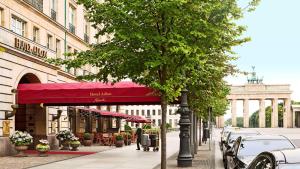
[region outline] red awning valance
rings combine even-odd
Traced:
[[[107,111],[103,110],[100,110],[92,108],[91,109],[85,108],[76,108],[79,109],[81,111],[83,111],[89,113],[96,113],[100,115],[100,116],[104,116],[120,118],[126,119],[127,122],[144,123],[151,123],[151,121],[141,116],[133,115],[128,115],[123,113]]]
[[[152,89],[145,86],[141,85],[131,82],[118,82],[113,85],[109,83],[107,84],[103,83],[91,82],[87,82],[83,83],[58,83],[36,84],[19,84],[18,87],[17,104],[38,104],[42,103],[46,105],[112,105],[131,105],[154,104],[160,104],[160,98],[156,92]]]
[[[132,115],[125,120],[128,122],[143,123],[151,123],[151,121],[141,116],[136,116]]]

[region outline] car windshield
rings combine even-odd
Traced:
[[[283,140],[247,140],[243,141],[241,146],[239,148],[238,156],[255,156],[264,151],[269,151],[286,149],[290,149],[295,148],[289,140],[285,140],[281,139]]]
[[[259,135],[257,134],[259,133],[231,133],[231,134],[228,139],[228,143],[233,143],[233,141],[234,141],[240,136],[244,137],[249,136]]]

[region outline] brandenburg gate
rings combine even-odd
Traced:
[[[262,83],[262,79],[259,79],[256,75],[253,67],[252,77],[248,79],[248,83],[244,85],[234,86],[230,86],[231,90],[230,95],[227,96],[227,98],[231,103],[231,112],[232,126],[237,126],[236,116],[237,118],[237,109],[236,105],[238,100],[243,100],[243,124],[245,128],[249,127],[249,100],[259,100],[259,127],[262,128],[266,127],[265,120],[266,119],[265,114],[265,100],[271,100],[272,113],[271,116],[271,127],[274,128],[278,127],[278,100],[282,100],[284,104],[283,121],[283,128],[290,128],[295,126],[295,112],[292,113],[291,108],[291,95],[292,91],[290,89],[290,85],[286,84],[274,85],[267,85]],[[216,123],[218,127],[224,126],[224,117],[216,117]]]
[[[249,100],[259,100],[259,127],[266,128],[265,121],[265,100],[271,100],[272,106],[271,104],[272,109],[271,120],[271,127],[278,127],[278,100],[283,100],[284,104],[283,123],[283,127],[286,128],[293,127],[293,116],[291,112],[291,95],[292,91],[290,89],[290,85],[276,85],[254,84],[245,84],[247,85],[235,86],[231,86],[231,93],[227,97],[231,103],[231,110],[232,126],[236,126],[236,106],[237,100],[243,100],[243,107],[244,127],[249,127]]]

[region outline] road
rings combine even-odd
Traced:
[[[300,128],[248,128],[243,130],[256,130],[262,134],[265,135],[282,135],[288,138],[294,143],[296,147],[300,148]],[[223,169],[224,167],[223,168],[222,154],[219,148],[219,146],[218,144],[220,140],[220,135],[221,129],[214,129],[213,132],[213,140],[215,140],[215,147],[216,145],[215,152],[215,163],[216,169]]]

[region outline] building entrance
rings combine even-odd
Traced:
[[[34,138],[34,142],[31,146],[33,149],[40,139],[47,139],[46,133],[46,109],[42,107],[38,104],[20,104],[19,107],[16,112],[15,119],[15,130],[24,131],[26,131],[31,134]],[[25,74],[21,79],[19,83],[19,84],[40,83],[40,80],[34,74],[28,73],[30,74]]]

